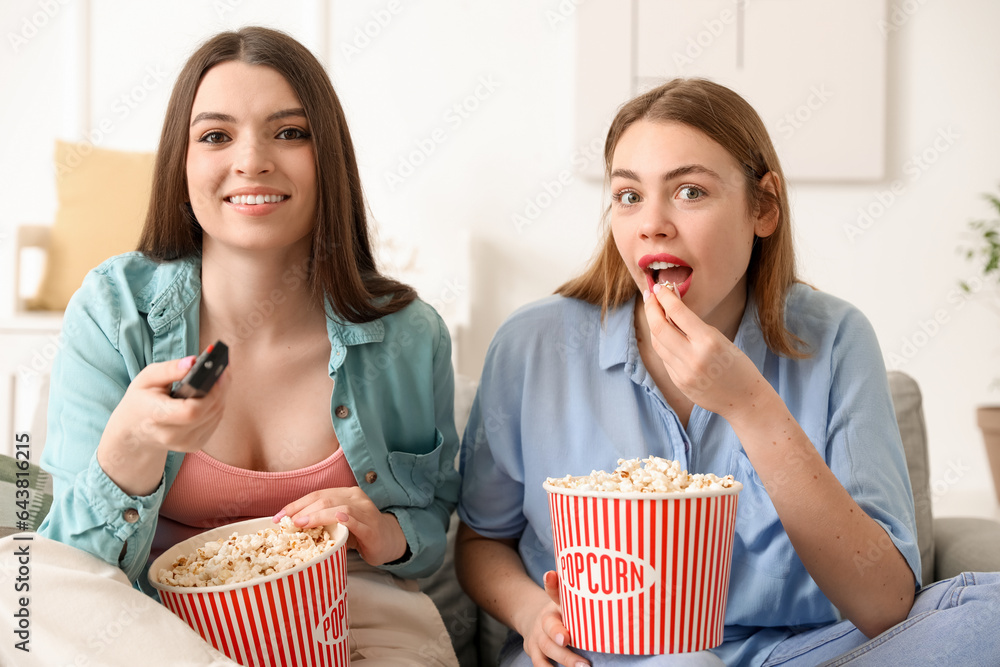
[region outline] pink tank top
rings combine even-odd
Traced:
[[[340,447],[331,456],[313,465],[297,470],[277,472],[264,472],[238,468],[223,463],[200,451],[185,455],[177,475],[162,505],[152,550],[152,557],[179,542],[207,529],[252,518],[274,515],[289,503],[311,492],[327,488],[357,486],[357,481]]]

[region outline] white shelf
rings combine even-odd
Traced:
[[[20,314],[12,316],[0,317],[0,334],[12,333],[19,334],[30,334],[37,333],[41,334],[54,333],[58,334],[62,326],[63,314],[59,312],[43,312],[39,311]]]

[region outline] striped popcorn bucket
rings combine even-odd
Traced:
[[[157,590],[165,606],[184,621],[214,647],[231,659],[246,667],[285,666],[347,667],[350,663],[347,611],[347,574],[346,553],[347,529],[338,524],[333,531],[335,547],[292,569],[237,584],[206,587],[179,587],[162,584],[154,579],[161,569],[168,569],[177,557],[189,555],[209,541],[227,539],[232,533],[251,534],[274,525],[270,517],[241,522],[210,530],[177,544],[157,558],[149,568],[149,581]]]
[[[614,493],[572,490],[544,484],[549,499],[563,620],[574,646],[584,650],[625,655],[649,655],[690,652],[716,647],[722,642],[738,494],[743,486],[737,482],[732,489],[678,493]]]

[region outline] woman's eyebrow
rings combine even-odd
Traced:
[[[704,174],[717,180],[722,180],[718,173],[709,168],[699,164],[690,164],[678,167],[664,174],[662,180],[668,182],[682,176],[695,173],[700,174]],[[611,178],[620,177],[636,181],[642,180],[634,170],[621,168],[613,170],[611,174]]]
[[[670,181],[682,176],[693,174],[703,174],[720,181],[722,180],[721,176],[713,170],[700,164],[689,164],[674,169],[663,175],[663,181]]]
[[[290,117],[300,117],[303,119],[308,119],[303,108],[299,107],[300,108],[291,108],[276,112],[267,117],[267,122],[271,122],[277,120],[281,120]]]
[[[192,121],[191,126],[204,121],[212,121],[228,123],[235,123],[236,119],[231,115],[219,112],[201,112],[195,116]],[[291,117],[300,117],[306,120],[306,115],[303,108],[290,108],[274,112],[266,118],[266,122],[271,122]]]
[[[191,126],[204,121],[214,121],[230,123],[234,123],[236,119],[230,115],[218,112],[201,112],[195,116],[191,123]]]
[[[611,172],[611,178],[620,177],[625,178],[631,180],[640,181],[638,174],[632,170],[628,169],[616,169]]]

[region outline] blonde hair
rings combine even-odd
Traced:
[[[788,330],[784,321],[785,297],[790,286],[797,281],[788,202],[781,165],[766,129],[758,114],[740,95],[723,86],[701,78],[672,80],[633,99],[622,106],[611,124],[604,149],[605,179],[609,183],[614,152],[624,132],[636,121],[679,122],[699,130],[726,149],[743,168],[749,210],[755,214],[777,210],[777,224],[772,234],[755,239],[747,272],[748,290],[752,295],[765,342],[774,353],[793,358],[805,358],[804,342]],[[603,223],[607,229],[604,242],[584,273],[559,287],[555,293],[601,306],[602,319],[609,309],[624,305],[635,299],[638,289],[618,251],[609,225],[610,207],[605,211]],[[774,193],[761,186],[761,179],[770,172],[778,183]]]

